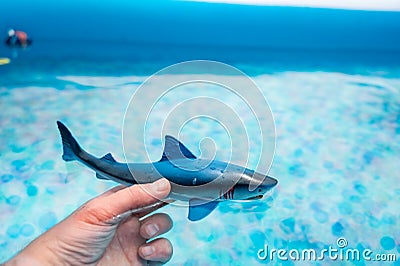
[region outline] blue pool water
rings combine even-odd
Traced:
[[[278,178],[279,184],[266,199],[256,203],[223,203],[208,218],[196,223],[187,222],[187,209],[171,206],[163,208],[174,219],[174,228],[167,234],[176,249],[170,265],[219,265],[221,261],[234,265],[264,263],[257,258],[257,252],[266,243],[272,248],[310,248],[321,249],[329,245],[335,246],[338,237],[346,237],[350,248],[369,248],[375,252],[400,254],[399,218],[400,186],[398,182],[398,160],[400,153],[400,77],[386,77],[381,74],[361,75],[319,71],[301,72],[284,71],[271,74],[256,75],[252,77],[268,99],[275,118],[277,135],[275,159],[270,174]],[[0,135],[1,142],[0,209],[0,259],[4,260],[63,218],[85,201],[111,187],[113,183],[96,180],[92,172],[77,164],[65,164],[61,159],[61,147],[55,121],[62,120],[72,128],[86,149],[99,156],[110,151],[118,158],[123,158],[121,132],[123,115],[129,98],[147,76],[47,76],[43,73],[47,80],[31,85],[0,86],[2,112],[0,116],[2,127]],[[201,129],[218,143],[218,136],[207,125]],[[161,153],[160,142],[154,142],[150,148],[155,154]],[[193,133],[187,138],[194,141],[186,145],[196,148],[197,135]],[[143,152],[137,151],[138,160],[143,159]]]
[[[116,184],[95,179],[93,172],[76,163],[65,163],[61,158],[61,143],[55,123],[58,119],[67,124],[87,150],[99,157],[111,151],[119,161],[124,158],[122,139],[122,123],[129,98],[151,74],[171,64],[193,59],[211,59],[231,64],[248,74],[257,84],[267,100],[274,116],[276,129],[276,147],[274,160],[269,174],[279,179],[279,184],[261,201],[249,203],[224,202],[204,220],[194,223],[187,221],[187,208],[169,205],[161,210],[172,216],[174,227],[166,235],[174,245],[174,255],[169,265],[222,265],[295,264],[291,261],[260,259],[257,254],[262,248],[293,250],[338,248],[338,239],[347,241],[347,248],[360,250],[370,249],[374,254],[394,254],[398,260],[387,265],[400,265],[400,187],[399,176],[400,136],[400,53],[398,49],[400,17],[398,12],[367,12],[272,8],[267,10],[250,7],[243,9],[218,5],[211,9],[203,4],[195,4],[198,12],[186,26],[180,26],[191,10],[184,4],[156,7],[161,1],[153,1],[149,7],[137,4],[131,13],[101,5],[90,15],[83,13],[74,4],[58,7],[50,6],[54,12],[46,12],[44,1],[39,1],[36,11],[40,18],[37,22],[27,9],[17,14],[19,28],[23,27],[36,37],[31,48],[20,51],[11,51],[5,47],[0,47],[0,57],[11,57],[11,63],[0,67],[0,262],[11,257],[36,237],[64,218],[86,201]],[[189,125],[182,137],[185,144],[197,154],[200,137],[210,136],[218,146],[218,156],[224,157],[229,152],[224,134],[212,123],[203,121]],[[148,125],[149,151],[154,158],[161,155],[162,143],[156,134],[161,126],[153,123]],[[261,23],[251,31],[236,18],[242,11],[248,24]],[[129,151],[136,161],[145,160],[144,150]],[[176,20],[165,20],[163,8],[173,13]],[[166,115],[162,108],[153,112],[156,121]],[[202,11],[210,16],[205,28],[201,27]],[[12,24],[14,18],[9,13],[1,14],[7,23]],[[336,265],[337,261],[327,259],[315,265]],[[5,1],[12,9],[25,1]],[[362,260],[341,263],[363,265],[370,262]],[[224,96],[224,101],[235,104],[237,99]],[[191,97],[191,91],[171,97]],[[112,11],[107,21],[103,19],[108,7]],[[71,16],[76,18],[73,31],[69,20]],[[103,28],[108,33],[101,37],[97,28]],[[160,102],[167,106],[172,100],[168,97]],[[128,22],[133,13],[138,21]],[[150,25],[147,31],[136,25]],[[221,14],[226,11],[226,20],[221,20]],[[111,33],[115,28],[120,39]],[[88,0],[92,8],[98,4]],[[118,25],[117,18],[125,20]],[[220,26],[213,29],[212,22]],[[52,18],[56,23],[47,23]],[[167,31],[176,27],[176,32]]]

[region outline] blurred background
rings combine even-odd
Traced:
[[[98,71],[115,74],[124,72],[129,73],[140,71],[149,74],[166,65],[186,60],[201,59],[218,60],[226,63],[244,66],[259,64],[271,66],[271,69],[331,69],[344,68],[343,63],[362,66],[368,65],[375,69],[384,66],[396,64],[400,58],[400,21],[399,4],[392,0],[377,3],[361,1],[320,1],[315,3],[302,1],[306,7],[284,6],[288,1],[249,1],[254,5],[244,5],[245,1],[232,1],[240,4],[154,0],[146,1],[73,1],[61,0],[56,2],[44,0],[38,0],[33,4],[27,0],[2,0],[0,6],[0,28],[5,40],[7,29],[12,28],[24,30],[34,40],[34,45],[27,51],[19,52],[14,64],[17,68],[48,68],[48,64],[56,64],[73,65],[79,72],[82,67],[86,71]],[[129,60],[132,62],[131,68],[110,69],[107,65]],[[10,57],[12,52],[3,45],[0,48],[0,57]],[[292,2],[298,6],[303,3]],[[309,8],[315,6],[324,8]]]

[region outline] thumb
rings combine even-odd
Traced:
[[[168,196],[171,190],[171,186],[168,180],[163,178],[151,183],[130,186],[109,195],[95,198],[86,204],[80,211],[78,215],[79,218],[84,221],[90,223],[104,222],[114,218],[123,213],[150,205],[158,202]]]
[[[170,192],[171,186],[168,180],[163,178],[151,183],[139,185],[134,185],[118,191],[115,193],[110,195],[103,200],[107,200],[107,206],[111,212],[116,214],[120,214],[131,210],[144,207],[155,203],[168,196]]]

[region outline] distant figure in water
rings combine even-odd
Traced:
[[[9,47],[18,48],[18,47],[23,48],[28,46],[31,45],[32,41],[25,32],[12,29],[11,28],[8,32],[8,38],[6,39],[6,43]]]

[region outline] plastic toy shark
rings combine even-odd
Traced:
[[[239,166],[216,160],[211,161],[198,158],[180,142],[172,136],[165,136],[165,145],[162,157],[159,161],[151,163],[119,163],[109,153],[99,159],[83,150],[64,124],[57,121],[63,144],[63,153],[62,157],[64,161],[79,161],[96,172],[96,178],[112,180],[126,186],[142,183],[149,183],[164,177],[171,182],[171,191],[169,198],[175,200],[189,201],[189,210],[188,219],[192,221],[200,220],[212,212],[221,200],[254,200],[262,198],[265,193],[277,184],[277,180],[271,177],[263,175],[252,170]],[[253,177],[263,181],[255,190],[251,191],[248,188]]]

